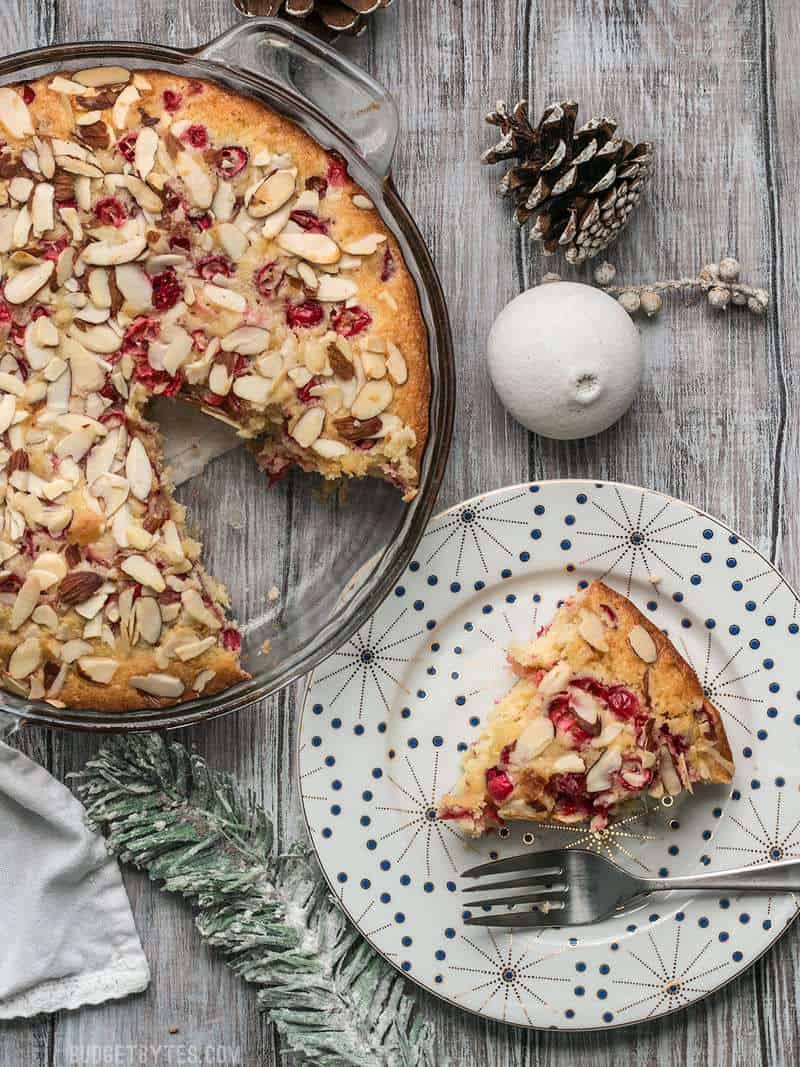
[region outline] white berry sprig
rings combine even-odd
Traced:
[[[746,307],[755,314],[763,315],[769,306],[770,294],[766,289],[753,287],[739,281],[740,265],[735,258],[725,257],[718,263],[709,263],[702,267],[697,276],[635,285],[613,285],[617,273],[614,265],[607,261],[600,264],[593,270],[593,277],[596,284],[611,295],[615,295],[621,305],[629,314],[634,315],[641,311],[648,317],[658,314],[663,306],[662,293],[673,291],[684,292],[699,290],[704,293],[710,306],[718,311],[724,311],[731,305]]]

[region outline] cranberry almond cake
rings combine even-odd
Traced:
[[[272,481],[293,464],[330,478],[371,475],[387,479],[412,499],[427,431],[429,376],[426,335],[415,287],[396,242],[338,154],[327,152],[292,123],[259,103],[214,85],[161,72],[105,67],[62,73],[0,91],[0,684],[19,694],[62,706],[115,710],[164,705],[219,691],[247,676],[239,664],[240,633],[229,617],[226,589],[202,570],[199,543],[186,533],[184,510],[173,498],[156,428],[144,415],[152,394],[177,396],[237,428]]]
[[[438,813],[475,837],[509,819],[584,824],[601,831],[622,805],[635,798],[674,796],[701,783],[728,783],[735,769],[720,713],[706,700],[695,673],[660,630],[651,624],[628,599],[597,580],[582,593],[568,599],[531,643],[511,646],[508,658],[519,680],[491,712],[486,729],[464,756],[462,775],[453,792],[442,800]]]

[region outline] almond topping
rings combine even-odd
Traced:
[[[590,769],[586,778],[586,790],[591,793],[604,791],[611,786],[611,775],[620,769],[622,761],[621,753],[615,749],[607,749]]]
[[[19,93],[8,87],[1,87],[0,92],[0,123],[14,139],[20,140],[35,133],[31,120],[30,113],[27,106]]]
[[[331,265],[337,262],[341,255],[339,248],[333,240],[326,235],[310,232],[289,233],[284,231],[277,239],[277,243],[280,248],[289,253],[314,264]]]
[[[334,423],[337,430],[344,438],[355,443],[372,437],[381,427],[380,418],[374,418],[362,421],[351,418],[337,419]]]
[[[131,676],[129,680],[130,685],[136,689],[153,696],[168,698],[176,698],[182,695],[184,688],[183,682],[177,677],[164,673],[152,673],[142,676]]]
[[[380,245],[386,241],[386,236],[378,233],[373,233],[356,240],[349,242],[343,242],[341,246],[342,251],[350,255],[363,256],[368,256],[374,253]]]
[[[323,302],[343,302],[355,297],[358,292],[358,285],[349,278],[339,276],[322,274],[320,278],[316,294],[317,298]]]
[[[215,632],[221,629],[222,625],[216,615],[208,609],[200,593],[193,589],[186,589],[181,594],[181,602],[188,615],[195,620]]]
[[[142,180],[146,180],[153,168],[158,147],[158,136],[154,129],[145,127],[139,131],[135,144],[134,166]]]
[[[362,421],[377,416],[391,404],[393,397],[393,388],[386,377],[379,380],[369,382],[361,389],[351,407],[351,412],[354,417]]]
[[[37,577],[29,575],[19,590],[12,609],[9,626],[12,631],[16,631],[30,616],[37,605],[41,589],[40,583]]]
[[[633,650],[640,659],[647,663],[652,663],[656,661],[658,653],[656,644],[652,637],[640,624],[632,628],[628,636],[628,640]]]
[[[13,304],[22,304],[32,298],[49,280],[55,269],[55,264],[52,260],[24,268],[6,283],[4,293],[6,301]]]
[[[88,264],[102,266],[115,265],[127,263],[137,258],[147,247],[146,237],[137,236],[129,240],[116,243],[105,241],[97,241],[90,244],[83,250],[81,258]]]
[[[591,647],[601,652],[607,652],[609,648],[606,638],[606,629],[600,618],[591,611],[582,610],[577,632]]]
[[[210,648],[216,644],[217,639],[213,635],[206,638],[190,642],[186,644],[175,648],[175,653],[179,659],[185,662],[201,655]]]
[[[561,660],[552,667],[542,678],[539,684],[538,690],[541,696],[546,697],[552,696],[566,688],[566,686],[572,674],[569,663],[565,660]]]
[[[125,471],[129,484],[131,493],[139,500],[146,501],[150,493],[153,482],[153,471],[149,457],[141,439],[137,437],[133,439],[127,453]]]
[[[138,599],[135,603],[135,614],[139,635],[146,642],[151,645],[157,644],[161,634],[162,624],[161,612],[158,603],[154,598],[145,596]]]
[[[99,684],[106,685],[110,683],[118,667],[118,662],[113,658],[85,656],[77,660],[78,670],[90,680]]]
[[[73,605],[83,603],[92,597],[104,583],[103,577],[95,572],[85,571],[74,571],[62,578],[58,592],[59,598],[64,605]]]
[[[41,645],[38,637],[30,637],[16,647],[10,658],[8,670],[11,677],[17,680],[21,680],[27,677],[38,668],[41,662]]]
[[[386,367],[390,377],[398,385],[402,385],[407,381],[408,373],[406,361],[398,347],[391,342],[387,342],[387,350],[388,354],[386,362]]]
[[[291,436],[303,447],[310,447],[320,435],[324,424],[325,412],[322,407],[312,407],[301,416],[291,431]]]
[[[126,84],[130,79],[130,71],[119,66],[104,66],[89,68],[76,72],[72,76],[72,80],[83,86],[91,88],[98,88],[110,85]]]
[[[256,215],[256,205],[258,205],[259,214],[265,216],[271,214],[281,208],[294,195],[295,187],[296,169],[292,168],[277,171],[260,184],[253,195],[250,210],[252,214]]]
[[[233,381],[233,391],[236,396],[258,405],[265,404],[272,388],[273,382],[257,375],[245,375]]]
[[[197,675],[192,684],[192,689],[199,694],[202,693],[206,686],[215,676],[216,672],[212,670],[204,670]]]
[[[121,565],[121,570],[142,585],[152,589],[157,592],[164,592],[166,585],[163,576],[156,566],[143,556],[133,555],[124,559]]]

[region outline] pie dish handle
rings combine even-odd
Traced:
[[[0,741],[1,741],[17,731],[21,725],[21,721],[18,716],[7,711],[0,706]]]
[[[247,72],[276,80],[310,102],[349,137],[361,157],[380,179],[388,177],[399,131],[399,118],[396,105],[386,89],[351,62],[308,33],[282,21],[270,18],[249,18],[195,52],[198,58],[237,67]]]

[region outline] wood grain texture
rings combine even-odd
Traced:
[[[800,515],[797,509],[800,369],[794,356],[800,316],[797,294],[800,232],[795,208],[800,90],[796,69],[800,32],[793,5],[777,0],[733,4],[717,0],[467,0],[456,3],[397,0],[363,38],[342,44],[346,52],[395,92],[404,126],[394,176],[438,263],[451,311],[459,366],[458,430],[440,504],[525,478],[606,477],[664,490],[716,513],[774,557],[790,579],[800,580]],[[483,355],[489,325],[506,301],[552,268],[577,279],[584,275],[540,257],[514,225],[506,204],[492,194],[496,176],[477,159],[492,137],[482,117],[496,99],[528,95],[534,112],[553,98],[577,98],[583,117],[603,112],[620,119],[623,134],[656,142],[655,174],[631,231],[609,252],[623,281],[677,277],[729,253],[739,257],[747,280],[773,289],[773,308],[765,321],[738,310],[716,317],[696,299],[671,300],[658,320],[642,324],[649,364],[645,384],[632,412],[604,435],[579,443],[547,442],[525,433],[506,416],[489,387]],[[793,929],[765,959],[720,993],[678,1016],[634,1029],[575,1036],[528,1032],[481,1021],[420,996],[420,1011],[437,1029],[441,1054],[462,1067],[565,1067],[580,1063],[642,1067],[782,1067],[800,1062],[796,998],[800,975],[800,935]],[[0,1066],[81,1064],[80,1049],[137,1044],[237,1047],[241,1065],[278,1063],[274,1036],[256,1013],[252,994],[200,946],[187,911],[134,873],[125,877],[153,972],[152,988],[127,1002],[0,1028]],[[15,49],[64,40],[118,38],[196,45],[234,23],[237,16],[228,0],[165,5],[159,0],[0,0]],[[299,686],[247,711],[182,735],[215,765],[234,772],[276,811],[282,838],[300,832],[302,822],[291,767]],[[59,776],[81,767],[97,745],[83,736],[29,731],[20,743]],[[208,541],[230,541],[229,565],[246,577],[247,544],[231,538],[220,508],[208,509],[203,521]],[[227,457],[213,467],[214,486],[233,508],[238,457]],[[300,536],[279,547],[279,565],[302,567],[304,548]]]

